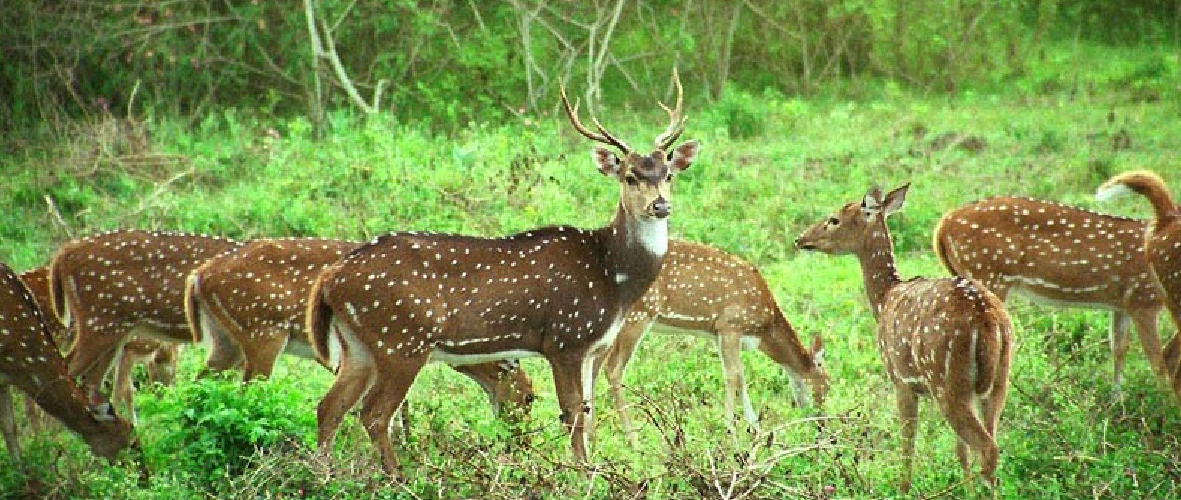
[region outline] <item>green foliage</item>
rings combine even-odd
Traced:
[[[712,114],[704,118],[706,123],[715,123],[719,126],[723,127],[729,139],[748,139],[762,135],[764,131],[764,108],[766,102],[763,97],[755,96],[729,86],[723,93],[716,105],[711,108]]]
[[[25,470],[0,461],[0,493],[38,491],[32,498],[312,498],[716,498],[731,486],[753,498],[896,498],[899,467],[892,387],[881,371],[858,266],[852,259],[796,252],[791,241],[802,231],[876,184],[886,189],[911,182],[906,207],[890,221],[902,277],[945,273],[929,250],[930,233],[942,212],[977,198],[999,194],[1027,195],[1143,218],[1150,210],[1138,196],[1103,206],[1091,199],[1095,186],[1113,173],[1135,168],[1153,168],[1178,187],[1174,140],[1181,100],[1175,88],[1176,60],[1160,51],[1083,47],[1052,50],[1023,74],[996,79],[996,87],[946,96],[923,94],[892,81],[863,87],[863,99],[799,98],[770,85],[725,86],[715,104],[689,100],[687,137],[702,140],[702,158],[674,182],[674,236],[712,244],[757,263],[801,337],[822,336],[832,383],[823,431],[792,403],[783,369],[756,351],[743,353],[749,390],[765,433],[728,432],[720,402],[723,381],[714,343],[654,332],[641,345],[624,381],[641,437],[638,447],[626,442],[601,384],[595,400],[598,423],[591,474],[570,461],[547,365],[542,360],[524,360],[540,397],[521,429],[497,422],[479,388],[442,366],[425,369],[412,388],[410,438],[399,446],[406,482],[384,476],[366,432],[349,416],[329,453],[311,449],[315,407],[333,375],[313,364],[283,358],[273,379],[243,387],[223,379],[192,381],[202,354],[187,350],[175,389],[139,395],[139,434],[152,477],[140,485],[134,462],[107,464],[90,457],[83,442],[65,431],[27,436]],[[118,227],[159,227],[240,237],[312,235],[364,238],[389,230],[414,229],[497,235],[548,224],[603,225],[616,205],[616,187],[589,162],[590,143],[570,130],[562,115],[536,113],[507,125],[479,119],[441,128],[384,113],[368,117],[346,109],[328,110],[322,136],[309,117],[270,117],[252,109],[225,106],[191,121],[160,114],[142,120],[150,140],[139,154],[123,150],[126,134],[84,134],[81,130],[113,131],[118,118],[103,116],[0,159],[11,195],[1,198],[0,257],[23,269],[43,262],[66,235],[44,202],[47,194],[74,235]],[[1015,297],[1009,304],[1019,338],[1009,398],[1000,427],[1002,498],[1170,498],[1178,496],[1181,419],[1176,403],[1135,346],[1129,354],[1121,400],[1112,395],[1107,312],[1051,309]],[[914,486],[920,496],[960,495],[954,437],[929,404],[923,405]],[[632,145],[645,145],[664,124],[664,114],[650,103],[633,110],[625,86],[616,83],[597,116]],[[643,37],[699,46],[717,42],[700,34],[645,33]],[[1123,84],[1138,81],[1151,92],[1129,91]],[[139,159],[169,160],[142,167]],[[1174,333],[1163,319],[1162,338]]]
[[[69,118],[124,117],[156,114],[182,116],[197,123],[227,107],[250,108],[265,116],[306,115],[317,134],[326,112],[357,106],[344,90],[346,77],[365,101],[406,121],[426,123],[438,130],[458,131],[471,122],[499,123],[517,116],[528,121],[554,109],[557,82],[602,90],[609,105],[623,107],[665,95],[660,85],[675,65],[700,98],[733,99],[730,86],[755,92],[770,88],[783,94],[863,96],[885,81],[926,92],[958,92],[1012,81],[1036,72],[1056,40],[1126,45],[1151,44],[1175,53],[1129,72],[1132,89],[1176,75],[1177,4],[1155,0],[1127,3],[994,0],[947,2],[864,0],[735,3],[713,0],[683,3],[654,0],[623,4],[617,20],[613,3],[519,1],[485,3],[450,0],[319,0],[312,2],[323,39],[332,41],[344,78],[327,58],[314,58],[305,9],[271,2],[206,0],[183,2],[152,0],[134,4],[82,2],[22,3],[0,13],[0,22],[13,28],[0,33],[6,64],[0,67],[0,86],[10,98],[0,104],[0,132],[57,129]],[[1062,72],[1038,74],[1040,90],[1078,83],[1060,79]],[[736,107],[732,133],[751,134],[753,122]]]
[[[153,468],[176,468],[187,472],[197,484],[216,484],[239,475],[246,470],[251,460],[260,450],[267,452],[301,447],[311,443],[315,414],[305,410],[310,406],[305,389],[293,384],[291,380],[270,381],[244,385],[226,378],[207,378],[181,384],[154,397],[141,398],[145,413],[157,416],[147,425],[158,426],[159,432],[153,441],[145,445],[148,460]]]

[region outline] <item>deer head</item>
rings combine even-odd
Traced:
[[[620,154],[601,146],[595,146],[592,155],[593,161],[603,175],[615,177],[621,181],[621,206],[628,212],[645,219],[663,219],[669,216],[672,208],[670,200],[670,183],[675,175],[688,168],[695,159],[699,148],[698,141],[688,141],[668,151],[683,132],[686,118],[682,113],[683,91],[677,74],[674,69],[673,78],[677,93],[676,106],[671,109],[662,103],[658,103],[669,114],[669,125],[654,141],[654,150],[646,155],[638,153],[604,127],[595,117],[591,118],[598,132],[591,131],[578,119],[578,105],[571,105],[562,86],[560,90],[561,98],[568,117],[575,130],[589,139],[614,147]]]

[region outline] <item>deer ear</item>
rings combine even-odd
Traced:
[[[678,173],[690,167],[696,159],[701,144],[695,140],[690,140],[675,148],[671,154],[670,169],[674,173]]]
[[[873,186],[866,194],[863,198],[862,203],[862,208],[865,209],[876,210],[880,208],[882,201],[881,189],[877,186]]]
[[[885,214],[889,215],[897,211],[902,208],[909,185],[909,183],[895,189],[886,195],[883,204],[885,205],[884,210]]]
[[[92,416],[99,422],[108,422],[116,420],[116,418],[111,403],[105,402],[100,404],[92,406],[89,409]]]
[[[621,160],[610,150],[606,148],[596,146],[592,153],[592,157],[595,164],[601,173],[606,176],[617,176],[620,172],[620,168]]]
[[[881,192],[879,188],[875,186],[864,196],[860,208],[863,218],[868,222],[881,211]]]

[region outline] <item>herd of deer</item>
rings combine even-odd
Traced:
[[[676,144],[684,128],[680,85],[674,75],[678,96],[667,126],[648,155],[636,152],[594,119],[595,131],[586,128],[562,91],[562,101],[571,124],[581,135],[615,149],[596,146],[592,155],[599,172],[619,183],[619,201],[612,223],[593,231],[558,225],[498,238],[412,232],[389,233],[367,243],[315,238],[262,239],[245,242],[194,234],[120,230],[71,241],[58,250],[49,266],[18,275],[0,263],[0,424],[10,455],[19,462],[10,386],[15,385],[40,407],[85,439],[94,453],[107,459],[136,444],[130,421],[116,416],[101,387],[116,360],[115,403],[131,413],[129,366],[138,360],[154,360],[166,382],[177,343],[196,342],[207,347],[206,370],[243,369],[245,380],[269,376],[281,351],[314,359],[335,373],[335,381],[317,407],[319,447],[328,449],[344,415],[360,401],[360,418],[389,474],[399,470],[389,428],[418,372],[430,361],[444,362],[477,382],[504,418],[519,418],[534,400],[532,384],[515,360],[529,356],[544,356],[551,368],[561,413],[576,459],[587,460],[593,379],[603,366],[627,439],[637,440],[626,413],[621,380],[639,341],[655,323],[667,331],[701,334],[716,341],[725,376],[725,412],[733,424],[739,399],[746,422],[755,429],[759,418],[747,395],[739,351],[756,346],[787,371],[798,406],[820,408],[829,386],[819,335],[806,347],[776,304],[772,291],[753,265],[718,249],[668,238],[671,180],[694,163],[700,145],[694,140]],[[906,470],[902,488],[908,489],[920,394],[930,396],[958,438],[957,455],[967,478],[974,452],[986,484],[994,484],[999,452],[995,434],[1007,391],[1014,336],[1004,301],[1012,290],[1064,305],[1112,309],[1111,343],[1115,388],[1119,387],[1131,320],[1149,360],[1181,397],[1181,334],[1161,349],[1156,320],[1163,305],[1181,326],[1181,213],[1157,175],[1140,170],[1118,176],[1099,187],[1100,198],[1131,190],[1148,198],[1156,212],[1152,221],[1112,216],[1032,199],[996,197],[947,212],[934,233],[934,249],[953,277],[902,279],[897,275],[886,217],[903,207],[908,185],[884,194],[875,188],[804,232],[794,243],[798,249],[857,256],[878,330],[876,340],[887,375],[895,386]]]

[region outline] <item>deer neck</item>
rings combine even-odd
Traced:
[[[814,370],[815,364],[812,353],[801,342],[797,334],[783,315],[776,306],[775,316],[768,335],[759,341],[759,349],[774,361],[799,376],[805,377],[811,375]]]
[[[872,307],[875,318],[879,315],[887,293],[901,281],[897,274],[891,237],[882,220],[882,224],[869,232],[866,244],[857,254],[862,270],[865,289]]]
[[[662,266],[668,246],[667,219],[658,219],[637,217],[628,213],[621,204],[611,225],[603,229],[604,251],[601,260],[604,269],[617,284],[622,304],[630,305],[640,298],[655,280]]]

